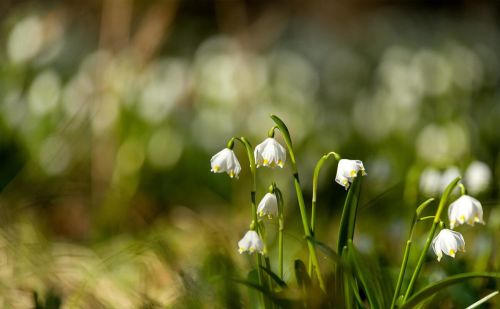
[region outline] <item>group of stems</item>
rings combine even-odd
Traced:
[[[459,182],[461,178],[457,177],[445,189],[440,200],[438,207],[434,216],[419,218],[420,215],[424,208],[431,203],[434,199],[429,199],[420,205],[416,210],[410,229],[410,234],[406,244],[403,259],[391,305],[391,308],[394,308],[399,297],[402,284],[405,273],[409,255],[412,242],[413,230],[416,223],[424,219],[433,218],[433,222],[423,249],[420,254],[419,258],[405,293],[402,300],[403,304],[412,293],[425,259],[425,257],[429,249],[438,225],[442,223],[441,219],[441,215],[445,206],[446,206],[450,195]],[[460,185],[462,194],[465,194],[465,189],[461,183]]]
[[[312,232],[309,225],[305,203],[300,183],[299,175],[295,158],[293,147],[288,129],[281,119],[274,115],[270,115],[272,119],[277,125],[270,130],[269,135],[271,136],[276,128],[279,129],[287,147],[290,159],[294,181],[294,185],[298,201],[302,224],[307,241],[308,250],[312,265],[314,269],[321,289],[326,292],[325,286],[319,266],[319,264],[315,248],[312,237]]]
[[[308,222],[307,213],[301,186],[294,152],[289,132],[282,120],[274,115],[270,115],[276,125],[272,127],[268,133],[269,137],[274,137],[274,132],[277,128],[282,135],[289,153],[294,182],[302,223],[309,253],[308,273],[311,278],[314,271],[318,280],[320,288],[325,292],[325,286],[320,269],[314,243],[314,239],[316,220],[316,212],[317,190],[319,173],[326,160],[333,156],[338,162],[341,158],[337,153],[331,152],[322,156],[316,165],[313,176],[313,186],[311,208],[311,223]],[[402,300],[403,304],[412,293],[437,228],[441,221],[441,214],[453,189],[459,184],[462,194],[466,194],[465,187],[459,183],[461,178],[457,177],[446,187],[434,216],[419,218],[424,208],[432,202],[433,198],[427,200],[420,205],[415,212],[410,229],[394,294],[391,304],[391,309],[395,306],[400,293],[407,265],[411,247],[414,228],[417,222],[429,218],[434,219],[425,244],[412,275]],[[252,182],[251,199],[252,222],[249,228],[259,233],[264,240],[263,231],[258,222],[256,199],[256,167],[252,145],[243,137],[233,137],[228,143],[228,148],[233,148],[235,140],[241,142],[245,147],[250,165]],[[278,214],[279,228],[278,233],[279,259],[279,276],[283,279],[283,238],[284,224],[283,207],[284,203],[282,193],[273,182],[272,191],[276,196],[278,201]],[[259,285],[264,285],[261,256],[257,255]],[[270,269],[269,257],[265,256],[266,267]],[[267,249],[264,241],[264,253],[267,254]],[[264,298],[264,303],[267,308],[267,302]]]
[[[242,143],[246,151],[249,162],[252,182],[251,193],[251,209],[252,221],[250,225],[250,229],[255,231],[262,236],[262,232],[259,228],[257,213],[256,196],[257,183],[256,182],[256,166],[254,157],[253,153],[253,149],[251,145],[245,137],[232,137],[227,144],[228,148],[232,149],[234,145],[234,140],[238,141]],[[264,277],[262,269],[262,264],[263,266],[261,255],[257,254],[256,257],[258,268],[258,279],[261,286],[264,284]],[[264,304],[265,304],[267,308],[267,300],[262,296]]]

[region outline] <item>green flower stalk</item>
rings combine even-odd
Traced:
[[[449,196],[452,191],[457,185],[461,178],[462,177],[457,177],[446,187],[440,201],[438,208],[437,208],[432,226],[427,238],[426,244],[421,252],[420,256],[414,271],[410,280],[410,282],[405,294],[403,301],[406,301],[413,291],[414,286],[421,270],[426,255],[430,247],[437,227],[441,221],[440,217],[442,212],[444,208],[447,203]]]
[[[277,198],[278,206],[278,242],[278,250],[279,254],[278,258],[279,262],[279,275],[282,280],[283,278],[283,255],[284,247],[283,243],[284,223],[284,201],[282,193],[279,189],[274,183],[273,186],[273,191],[275,194]]]
[[[404,252],[403,259],[398,277],[396,286],[394,294],[391,305],[391,309],[394,308],[401,289],[402,284],[405,274],[408,260],[411,247],[414,228],[417,222],[421,221],[420,215],[425,208],[432,202],[434,201],[434,198],[430,198],[417,207],[413,217],[412,223],[410,227],[409,235]],[[431,217],[434,218],[434,216]]]
[[[282,120],[278,117],[274,115],[271,115],[272,120],[276,123],[276,128],[278,128],[282,135],[288,149],[290,160],[292,167],[293,174],[294,180],[294,185],[296,192],[305,236],[306,236],[309,253],[311,257],[312,263],[316,273],[319,283],[321,289],[325,292],[325,287],[321,272],[319,268],[319,264],[308,220],[307,215],[303,194],[300,185],[300,181],[291,139],[288,129]],[[275,127],[270,130],[274,131]]]
[[[316,214],[317,191],[319,174],[321,169],[324,164],[329,158],[333,156],[337,162],[341,159],[340,155],[334,152],[330,152],[322,156],[318,161],[315,167],[313,177],[312,203],[311,204],[311,234],[314,238],[315,234]],[[310,277],[312,274],[313,268],[311,256],[309,256],[308,271]]]
[[[252,181],[252,185],[250,197],[251,201],[251,211],[252,221],[250,225],[250,231],[246,233],[244,238],[239,242],[243,241],[242,245],[248,246],[248,252],[258,251],[264,255],[266,252],[266,247],[258,227],[258,221],[256,199],[256,166],[253,154],[253,149],[248,140],[244,137],[232,137],[227,144],[227,148],[233,155],[234,141],[240,141],[245,148],[249,162]],[[222,172],[226,166],[235,167],[231,169],[227,168],[226,169],[231,178],[238,175],[240,169],[236,169],[241,165],[234,163],[238,161],[235,156],[233,161],[232,155],[226,154],[224,158],[230,158],[225,160],[214,160],[215,155],[211,160],[212,170],[214,172]],[[258,266],[258,273],[259,283],[261,286],[264,284],[262,266],[263,265],[261,256],[257,253],[256,257]],[[267,309],[268,306],[268,301],[262,294],[263,301]],[[233,162],[233,164],[231,165],[223,165],[227,162]],[[261,250],[259,240],[262,241],[262,248]],[[214,168],[218,165],[216,163],[220,164],[218,169]],[[251,250],[252,245],[254,249]],[[232,170],[235,173],[231,173]],[[240,247],[240,253],[242,248]]]

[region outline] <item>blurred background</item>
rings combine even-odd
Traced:
[[[374,256],[389,275],[396,276],[415,205],[432,196],[438,197],[447,182],[461,174],[470,194],[482,201],[486,226],[457,228],[465,236],[467,253],[437,263],[430,254],[420,285],[463,271],[498,271],[500,224],[500,59],[499,4],[482,1],[353,1],[342,4],[326,1],[164,0],[23,1],[1,0],[0,11],[0,308],[155,308],[246,307],[249,293],[226,278],[246,278],[254,259],[237,253],[237,243],[250,225],[250,176],[244,150],[238,144],[235,149],[243,169],[238,180],[210,172],[209,160],[233,136],[246,136],[254,146],[262,141],[273,124],[268,115],[274,112],[287,123],[294,143],[306,200],[310,200],[313,169],[317,160],[327,151],[336,151],[346,158],[363,160],[366,169],[355,242],[361,251]],[[286,194],[285,279],[293,282],[293,259],[307,258],[293,188],[290,166],[283,169],[258,170],[258,200],[274,180]],[[326,163],[320,177],[318,238],[335,248],[339,218],[346,191],[334,182],[336,163]],[[496,288],[493,281],[473,281],[445,290],[429,306],[448,308],[465,307]],[[272,264],[276,265],[276,220],[266,220]],[[417,227],[418,243],[424,242],[427,225]],[[326,270],[332,263],[320,256]],[[494,298],[489,306],[500,305]],[[415,263],[416,251],[409,261]]]

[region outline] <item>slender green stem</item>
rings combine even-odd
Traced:
[[[232,148],[235,140],[236,140],[242,143],[246,150],[247,155],[249,162],[252,181],[251,198],[251,203],[252,223],[250,229],[257,231],[259,234],[258,223],[257,211],[256,198],[256,166],[252,147],[248,140],[244,137],[234,137],[226,144]],[[262,266],[262,261],[261,257],[258,253],[256,256],[258,272],[259,285],[264,285]],[[268,305],[267,298],[261,293],[264,305],[267,309]]]
[[[275,185],[274,187],[274,191],[277,197],[278,203],[278,220],[279,224],[278,237],[278,242],[279,258],[278,256],[279,264],[279,275],[282,280],[283,278],[283,244],[284,222],[284,202],[282,193]]]
[[[405,302],[411,294],[424,262],[425,258],[430,246],[432,241],[437,227],[441,220],[440,219],[441,214],[444,208],[447,203],[449,196],[452,191],[460,181],[461,177],[457,177],[447,186],[442,196],[437,210],[435,216],[431,229],[429,233],[424,247],[421,253],[418,261],[412,276],[404,297]]]
[[[460,189],[461,193],[461,195],[465,195],[467,194],[467,190],[463,184],[461,183],[458,184],[458,185]]]
[[[399,274],[398,279],[391,306],[391,308],[394,308],[396,302],[400,291],[405,273],[411,247],[414,228],[415,224],[423,219],[419,218],[419,217],[422,212],[430,203],[434,201],[434,198],[430,198],[417,207],[416,211],[415,211],[411,226],[410,225],[409,237],[405,249],[402,263]],[[429,216],[433,218],[435,216]],[[424,217],[427,218],[429,217]]]
[[[333,152],[329,152],[328,154],[322,156],[318,161],[314,170],[313,179],[312,203],[311,224],[311,232],[314,237],[316,218],[316,208],[317,196],[317,192],[319,173],[326,160],[332,156],[334,156],[335,160],[339,161],[342,158],[337,153]]]
[[[402,284],[406,270],[407,264],[412,243],[412,239],[413,235],[414,227],[418,221],[420,221],[424,218],[419,218],[421,213],[430,203],[434,201],[434,198],[430,198],[418,206],[414,214],[411,226],[410,227],[409,235],[404,252],[403,259],[398,277],[398,278],[391,305],[390,309],[394,308],[401,289]],[[435,216],[430,216],[433,218]]]
[[[340,160],[340,156],[334,152],[330,152],[322,156],[318,161],[314,170],[313,179],[312,204],[311,202],[311,233],[314,238],[315,233],[316,217],[316,212],[317,190],[319,174],[322,167],[327,159],[332,156],[338,161]],[[309,256],[308,271],[310,277],[312,274],[313,268],[311,256]]]
[[[410,249],[412,244],[412,240],[407,240],[407,241],[403,257],[403,259],[399,274],[398,277],[397,282],[390,309],[394,308],[401,289],[402,284],[405,273],[408,260],[409,256]]]
[[[320,287],[325,292],[325,287],[319,267],[319,263],[312,238],[311,232],[307,218],[307,214],[303,195],[302,190],[300,186],[300,181],[291,139],[288,129],[281,119],[274,115],[271,115],[272,120],[275,122],[285,141],[289,153],[294,179],[294,186],[296,191],[298,203],[305,235],[306,236],[309,253],[312,258],[312,262],[316,272],[318,279]]]

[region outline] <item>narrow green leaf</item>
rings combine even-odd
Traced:
[[[386,305],[384,303],[384,294],[381,288],[382,280],[378,280],[375,278],[381,278],[368,263],[365,262],[359,252],[355,248],[352,241],[348,241],[348,259],[351,264],[354,270],[354,275],[359,281],[366,295],[371,308],[386,308]]]
[[[314,237],[309,236],[305,238],[309,240],[310,240],[330,259],[340,265],[344,266],[341,257],[330,247],[324,243],[314,238]]]
[[[473,309],[479,307],[480,305],[484,303],[490,299],[494,297],[498,294],[499,294],[499,291],[495,291],[482,298],[476,302],[466,308],[467,309]]]
[[[427,206],[435,200],[434,198],[429,198],[429,199],[425,201],[417,207],[416,212],[417,217],[419,217],[422,212],[424,211]]]
[[[298,286],[302,288],[309,288],[311,285],[311,280],[307,272],[306,266],[305,266],[304,262],[299,259],[296,259],[294,263],[295,273],[296,278]]]
[[[424,288],[418,292],[408,299],[401,309],[412,308],[414,307],[424,300],[443,289],[447,287],[461,282],[465,279],[484,278],[489,278],[500,279],[500,273],[476,272],[469,272],[471,273],[458,274],[442,280],[432,284]]]
[[[354,230],[356,214],[359,199],[361,176],[359,173],[358,176],[354,178],[354,180],[349,190],[345,201],[340,224],[339,231],[338,248],[337,252],[341,255],[343,249],[347,244],[348,239],[352,239],[352,237]]]
[[[291,301],[288,299],[283,298],[279,297],[279,294],[276,294],[264,287],[251,281],[238,279],[231,279],[233,282],[238,283],[244,285],[261,293],[275,304],[284,308],[289,308],[291,305]]]
[[[266,267],[262,266],[261,265],[261,269],[265,271],[279,286],[283,288],[287,287],[287,284],[276,274]]]

